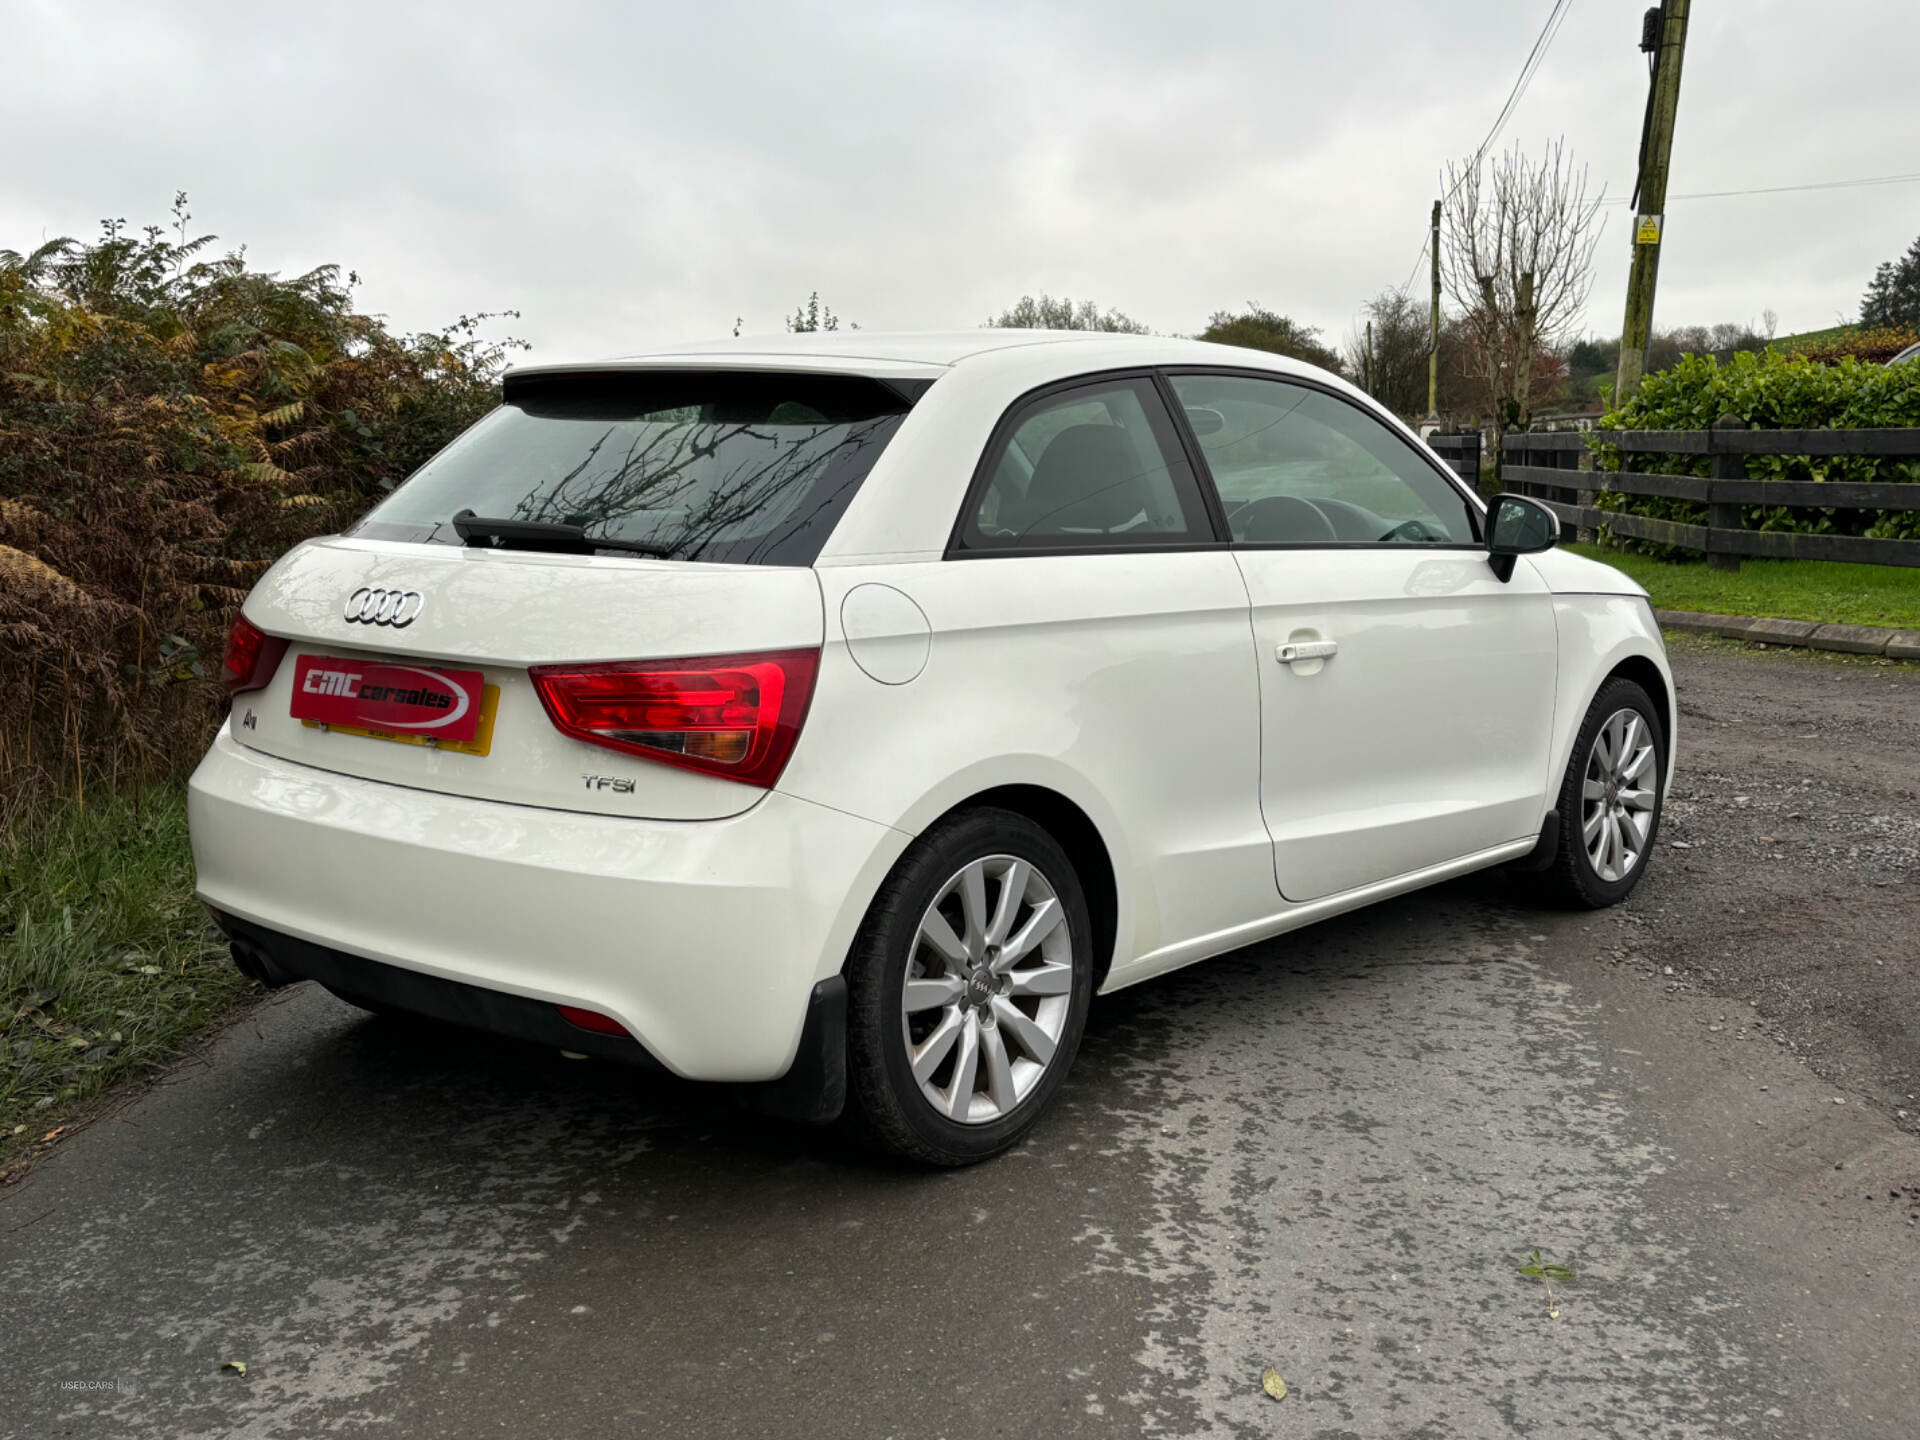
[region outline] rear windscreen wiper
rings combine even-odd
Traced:
[[[671,558],[677,547],[650,542],[592,536],[580,525],[477,516],[471,509],[465,509],[451,517],[451,527],[466,545],[574,552],[614,551],[633,553],[659,558]]]

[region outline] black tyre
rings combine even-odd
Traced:
[[[1065,851],[1043,828],[1014,812],[983,807],[948,818],[915,842],[881,888],[849,955],[849,1077],[856,1122],[884,1148],[927,1164],[954,1166],[982,1161],[1016,1144],[1053,1102],[1078,1049],[1092,992],[1091,923],[1081,883]]]
[[[1637,885],[1656,844],[1665,789],[1666,744],[1661,714],[1643,688],[1633,681],[1615,677],[1601,687],[1579,731],[1557,801],[1560,824],[1558,846],[1547,868],[1529,878],[1543,899],[1573,908],[1603,908],[1625,899]]]

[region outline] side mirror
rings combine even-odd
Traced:
[[[1526,496],[1508,493],[1497,496],[1490,504],[1487,521],[1487,541],[1490,565],[1503,584],[1511,578],[1515,556],[1542,552],[1553,547],[1560,536],[1560,519],[1541,502]]]
[[[1203,436],[1217,433],[1224,429],[1226,423],[1224,414],[1215,408],[1190,406],[1185,408],[1186,417],[1195,436]]]

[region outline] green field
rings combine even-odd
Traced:
[[[1789,353],[1806,348],[1820,349],[1842,340],[1861,327],[1857,323],[1849,322],[1819,330],[1778,337],[1770,341],[1769,348],[1784,353]]]
[[[1736,573],[1710,570],[1703,561],[1678,562],[1580,544],[1567,548],[1622,569],[1647,589],[1656,608],[1726,614],[1920,629],[1920,568],[1792,560],[1747,559]]]

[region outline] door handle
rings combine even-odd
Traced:
[[[1338,653],[1338,644],[1333,639],[1307,642],[1289,642],[1277,646],[1276,657],[1281,663],[1292,664],[1301,661],[1329,659]]]

